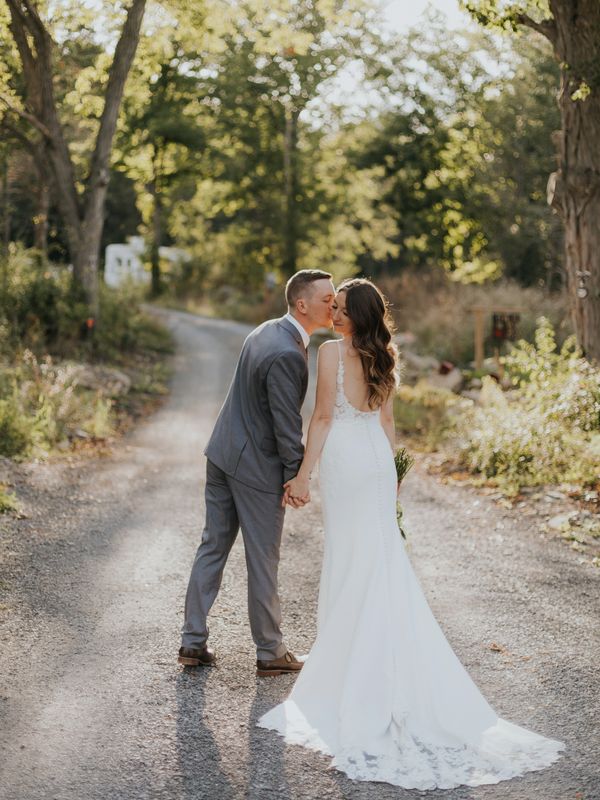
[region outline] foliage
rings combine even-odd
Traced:
[[[111,401],[96,392],[79,389],[77,380],[81,367],[75,363],[55,363],[49,355],[39,361],[29,349],[19,355],[14,364],[0,368],[0,454],[9,457],[24,457],[43,454],[58,444],[76,435],[79,430],[92,437],[104,437],[112,431],[113,423],[110,413]]]
[[[501,44],[483,32],[448,31],[444,18],[432,15],[405,37],[382,36],[374,7],[364,0],[264,4],[258,0],[236,3],[217,0],[207,5],[171,0],[148,6],[137,55],[126,86],[114,150],[103,246],[140,230],[147,240],[157,289],[160,244],[186,248],[192,258],[162,277],[177,296],[214,294],[222,285],[243,292],[261,292],[269,272],[283,281],[293,248],[296,267],[327,267],[337,279],[359,272],[377,277],[414,268],[430,271],[442,266],[454,280],[489,283],[502,272],[525,285],[560,285],[559,225],[545,204],[545,179],[553,164],[551,133],[558,125],[554,97],[558,71],[547,49],[528,40]],[[123,9],[103,7],[100,18],[68,1],[53,13],[52,26],[61,72],[56,81],[56,95],[69,138],[78,189],[86,185],[110,59],[106,42],[117,40]],[[10,237],[32,243],[36,175],[15,134],[9,141]],[[362,69],[365,87],[378,101],[358,117],[337,106],[335,79],[347,65]],[[7,36],[5,80],[15,103],[23,93],[13,45]],[[66,236],[52,197],[49,235],[58,257],[65,257]],[[14,126],[14,114],[3,117]]]
[[[481,24],[493,26],[508,30],[516,30],[521,23],[524,14],[530,13],[541,19],[547,19],[550,15],[549,0],[460,0],[462,6]]]
[[[238,289],[261,290],[267,272],[285,278],[290,269],[311,266],[318,260],[320,267],[342,242],[347,254],[351,249],[349,270],[355,269],[359,242],[351,226],[340,221],[345,210],[355,202],[346,198],[352,183],[344,173],[345,159],[335,157],[341,145],[332,142],[324,159],[321,154],[328,127],[315,123],[319,94],[344,65],[371,39],[368,29],[368,5],[358,0],[346,0],[342,3],[314,2],[289,3],[284,0],[277,4],[277,13],[260,3],[247,3],[237,7],[229,30],[223,33],[220,47],[208,53],[195,85],[206,136],[203,151],[197,155],[198,180],[181,182],[172,195],[169,226],[170,235],[190,251],[194,259],[177,282],[204,289],[226,284]]]
[[[0,352],[7,354],[21,346],[28,347],[40,352],[48,348],[74,349],[80,339],[82,326],[87,315],[85,306],[80,295],[73,289],[68,272],[64,267],[56,268],[41,259],[35,251],[11,244],[8,256],[0,259],[0,273],[2,277],[3,290],[0,297]]]
[[[542,318],[537,329],[535,346],[522,340],[505,360],[507,369],[518,387],[509,399],[491,378],[484,378],[481,403],[457,420],[455,429],[461,449],[461,458],[468,467],[512,493],[517,493],[520,487],[548,483],[572,482],[592,485],[600,481],[600,372],[583,359],[571,337],[558,350],[552,325]]]
[[[116,291],[103,287],[100,296],[100,312],[102,323],[92,343],[91,354],[96,360],[107,360],[117,364],[127,360],[128,355],[141,351],[148,351],[165,354],[173,352],[173,342],[170,333],[157,321],[143,312],[140,306],[141,296],[138,288],[125,286]]]
[[[32,435],[32,423],[29,418],[21,414],[14,390],[9,399],[0,399],[0,449],[3,456],[14,457],[28,450],[31,443]]]
[[[4,485],[0,483],[0,514],[16,511],[18,510],[18,504],[14,493],[7,491]]]
[[[72,267],[72,281],[84,296],[91,316],[98,317],[98,266],[111,152],[125,82],[134,58],[147,0],[133,0],[126,9],[117,4],[96,8],[76,9],[72,3],[66,3],[58,10],[47,4],[7,2],[0,27],[12,41],[9,47],[18,52],[19,69],[14,64],[0,73],[0,90],[4,111],[1,123],[32,155],[39,173],[41,218],[47,215],[47,196],[51,184],[64,224]],[[90,34],[101,15],[116,26],[102,31],[105,42],[101,44],[98,35]],[[106,47],[106,40],[117,32],[115,47]],[[83,66],[77,58],[83,51],[90,62]],[[66,121],[60,113],[62,107],[73,112]],[[71,83],[73,62],[76,66],[76,81]],[[79,34],[83,34],[84,48],[79,51]],[[46,243],[42,241],[39,248],[44,252]],[[46,231],[42,229],[41,238],[46,239]]]
[[[117,293],[106,288],[102,291],[100,307],[103,324],[95,336],[82,339],[81,332],[86,320],[86,306],[74,293],[67,269],[51,267],[35,252],[12,246],[8,259],[0,263],[0,279],[3,289],[0,298],[0,454],[10,457],[24,457],[43,454],[58,445],[65,446],[78,437],[104,438],[114,430],[116,419],[113,399],[100,389],[88,389],[82,379],[83,361],[109,361],[128,366],[131,359],[151,354],[171,352],[172,342],[169,333],[139,310],[139,296],[132,290],[122,290]],[[135,386],[136,391],[154,392],[158,376],[152,379],[153,386]]]
[[[568,427],[574,427],[584,432],[600,430],[600,371],[585,360],[577,346],[575,336],[570,336],[558,349],[554,330],[548,319],[540,318],[535,336],[535,345],[523,340],[504,358],[507,370],[514,383],[518,385],[525,405],[542,409],[551,421],[563,422]]]
[[[63,266],[57,267],[46,262],[34,251],[11,245],[8,258],[0,261],[0,282],[3,290],[0,295],[0,354],[9,357],[11,353],[24,347],[40,354],[48,351],[61,356],[92,357],[98,360],[119,360],[128,352],[142,348],[166,352],[171,349],[171,340],[163,328],[139,310],[140,295],[136,289],[124,287],[118,292],[103,286],[100,296],[100,316],[102,323],[94,337],[83,338],[88,309],[82,298],[73,287],[68,269]]]
[[[449,37],[443,17],[432,13],[423,29],[413,30],[374,62],[373,79],[385,93],[386,106],[375,121],[373,134],[354,150],[354,164],[360,168],[377,165],[384,168],[379,191],[390,207],[398,229],[399,257],[369,267],[375,275],[383,268],[443,266],[451,278],[462,283],[486,283],[503,275],[516,277],[527,286],[539,282],[555,285],[560,261],[559,224],[545,204],[545,187],[554,157],[551,135],[558,125],[558,110],[553,100],[558,79],[557,70],[548,47],[536,43],[526,55],[522,42],[506,47],[484,33],[456,31]],[[497,65],[493,71],[488,68],[491,61]]]

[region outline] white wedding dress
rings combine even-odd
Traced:
[[[448,644],[431,611],[410,564],[396,521],[396,472],[390,445],[381,424],[379,412],[360,412],[345,397],[343,358],[340,351],[334,419],[320,458],[320,481],[325,533],[324,559],[320,584],[316,640],[288,699],[261,717],[257,725],[280,732],[288,743],[299,744],[332,756],[331,764],[354,780],[379,781],[419,790],[490,784],[548,766],[558,759],[563,745],[497,717]]]

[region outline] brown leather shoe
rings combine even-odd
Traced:
[[[210,666],[214,664],[216,658],[214,651],[206,646],[199,648],[194,648],[180,647],[178,658],[178,662],[186,666]]]
[[[276,676],[288,673],[299,672],[302,668],[303,662],[297,660],[291,652],[287,651],[282,657],[272,660],[257,660],[257,676]]]

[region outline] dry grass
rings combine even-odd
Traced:
[[[560,343],[572,332],[569,321],[566,300],[563,294],[552,294],[535,287],[525,288],[513,281],[505,280],[483,286],[452,283],[440,272],[417,273],[407,272],[399,276],[378,279],[377,283],[391,302],[393,315],[399,331],[411,331],[416,337],[416,349],[421,352],[465,366],[473,359],[473,320],[472,307],[480,305],[491,308],[514,307],[521,309],[521,317],[518,327],[518,337],[532,342],[538,317],[543,316],[551,320]],[[486,355],[493,355],[493,344],[486,340]],[[485,331],[487,336],[492,322],[487,318]]]

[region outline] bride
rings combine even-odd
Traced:
[[[435,620],[409,562],[396,522],[397,481],[393,456],[394,440],[393,397],[396,380],[396,360],[384,297],[370,281],[353,278],[339,286],[333,313],[334,327],[343,339],[325,343],[319,350],[315,409],[310,423],[304,461],[297,476],[287,484],[284,499],[308,497],[310,474],[320,457],[319,476],[325,532],[324,557],[319,594],[316,640],[288,699],[261,717],[257,725],[277,731],[289,741],[332,756],[332,765],[355,780],[382,781],[407,788],[426,789],[489,784],[546,767],[558,759],[563,743],[541,736],[498,717],[460,663]]]

